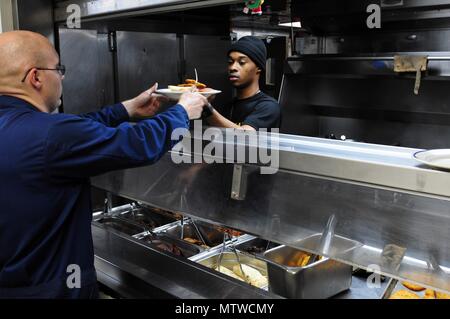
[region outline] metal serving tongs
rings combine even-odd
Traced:
[[[193,226],[198,237],[202,243],[206,246],[208,246],[205,241],[195,222],[192,218],[188,217],[186,220],[190,222]],[[185,218],[184,217],[181,221],[181,230],[180,234],[181,240],[184,240],[184,226],[186,225],[185,221]]]
[[[334,233],[337,222],[336,216],[333,214],[329,218],[326,226],[322,234],[318,249],[322,254],[326,255],[330,252],[329,251],[334,235]],[[308,265],[309,265],[317,261],[320,256],[320,255],[316,254],[312,254],[307,264]]]
[[[226,250],[226,245],[227,237],[231,242],[232,240],[233,239],[229,237],[230,235],[226,232],[224,232],[224,234],[222,246],[218,261],[218,265],[217,269],[220,271],[221,264],[223,256]],[[235,247],[234,246],[232,243],[230,247],[235,256],[241,271],[243,279],[246,283],[249,283],[245,274],[242,267],[239,256]]]
[[[200,240],[203,244],[203,245],[208,246],[210,246],[205,242],[204,238],[201,233],[197,226],[196,222],[191,218],[191,220],[190,220],[192,224],[193,225],[197,235]]]

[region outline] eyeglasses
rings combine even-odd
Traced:
[[[24,77],[21,82],[25,82],[26,78],[30,72],[34,69],[41,70],[45,70],[58,71],[62,77],[63,76],[64,76],[66,72],[66,67],[63,65],[59,65],[55,67],[57,68],[42,68],[34,67],[29,69],[26,73]]]

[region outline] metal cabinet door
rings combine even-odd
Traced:
[[[98,110],[102,107],[114,103],[114,83],[113,54],[109,50],[107,34],[101,34],[91,30],[59,29],[61,63],[66,66],[67,70],[63,84],[63,105],[65,113],[78,114]]]
[[[220,110],[225,105],[231,102],[232,94],[232,87],[228,80],[228,60],[227,53],[231,45],[231,40],[223,37],[216,36],[184,35],[184,55],[186,64],[185,73],[185,77],[190,78],[195,78],[194,67],[198,72],[200,82],[204,83],[209,87],[216,89],[221,90],[221,94],[217,95],[213,105]]]
[[[123,32],[117,32],[117,64],[119,96],[121,101],[135,97],[138,94],[147,89],[157,81],[160,88],[166,87],[170,84],[177,84],[179,81],[179,47],[177,38],[175,34],[148,33],[140,32]]]

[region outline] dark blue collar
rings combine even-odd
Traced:
[[[0,98],[0,108],[9,107],[27,108],[34,111],[38,111],[40,112],[41,111],[28,102],[16,97],[5,95],[1,95]]]

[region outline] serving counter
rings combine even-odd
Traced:
[[[267,146],[250,142],[236,132],[235,141],[207,141],[203,135],[186,136],[174,150],[166,155],[155,165],[109,173],[92,179],[93,185],[117,195],[216,226],[230,227],[266,240],[316,254],[353,266],[398,279],[411,281],[440,291],[450,291],[449,267],[450,263],[450,188],[450,173],[425,167],[414,159],[413,154],[420,150],[278,134],[258,136],[272,147],[273,163],[278,162],[279,168],[275,174],[260,174],[263,161],[259,156],[255,164],[240,160],[225,150],[244,148],[246,153],[265,150]],[[200,297],[223,298],[245,296],[273,297],[270,292],[227,280],[222,276],[200,266],[143,246],[135,238],[131,240],[97,225],[93,225],[97,262],[103,265],[120,257],[129,264],[127,273],[144,273],[150,269],[160,277],[180,288],[174,296],[185,297],[194,291]],[[336,220],[330,245],[324,250],[321,240],[324,229],[331,216]],[[223,152],[201,157],[202,148],[192,147],[196,143],[211,143]],[[185,163],[174,164],[174,156],[182,156]],[[187,263],[189,267],[183,270],[178,267]],[[198,290],[185,288],[194,285]],[[248,289],[236,288],[243,285]]]

